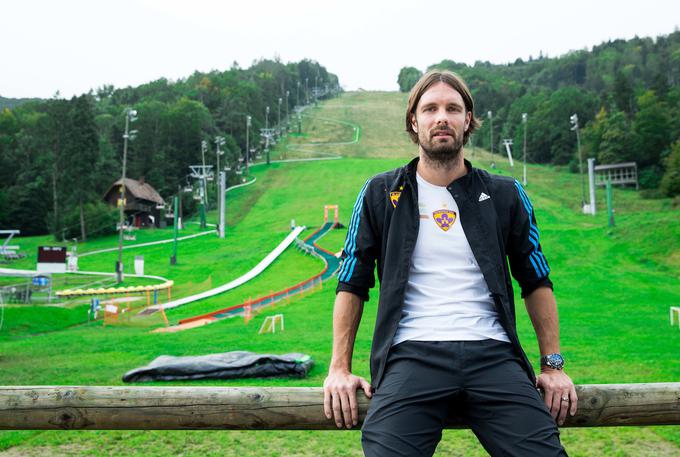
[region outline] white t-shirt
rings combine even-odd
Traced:
[[[446,187],[433,185],[417,175],[420,222],[418,237],[411,261],[400,323],[393,341],[394,345],[406,340],[433,341],[464,341],[490,339],[510,342],[500,323],[493,299],[461,226],[458,206]]]

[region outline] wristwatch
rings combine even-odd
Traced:
[[[546,366],[553,369],[559,370],[563,369],[564,363],[564,358],[558,353],[554,353],[545,355],[540,358],[540,362],[541,366]]]

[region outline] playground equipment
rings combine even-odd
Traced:
[[[296,227],[296,229],[287,235],[285,239],[280,244],[252,269],[248,272],[240,277],[228,283],[201,293],[179,299],[165,304],[164,306],[166,309],[173,308],[205,298],[213,296],[237,287],[243,284],[258,275],[268,267],[296,238],[306,227]],[[154,310],[153,306],[148,310]]]
[[[339,223],[338,216],[338,205],[325,205],[324,208],[324,223],[328,223],[328,220],[329,210],[333,210],[334,212],[334,224],[336,227]]]
[[[0,247],[0,259],[5,260],[17,260],[25,257],[25,254],[18,252],[20,246],[16,245],[11,245],[9,244],[12,239],[14,235],[18,235],[20,232],[20,230],[0,230],[0,235],[8,235],[8,236]]]
[[[104,310],[103,325],[130,324],[132,319],[133,312],[145,306],[134,306],[135,302],[142,297],[133,297],[127,294],[125,298],[117,299],[110,299],[104,306]],[[166,327],[169,326],[169,322],[161,304],[159,304],[160,308],[160,314]],[[94,320],[97,318],[97,308],[95,308]],[[158,302],[156,293],[153,301]],[[147,296],[147,307],[149,302],[148,295]]]
[[[284,314],[277,314],[275,315],[266,317],[258,333],[258,334],[269,333],[276,333],[277,322],[280,324],[280,331],[284,331]]]
[[[150,299],[150,295],[153,291],[155,294],[155,300],[157,300],[157,292],[161,290],[167,290],[168,300],[171,298],[171,289],[174,284],[173,280],[166,280],[164,283],[155,285],[121,287],[80,289],[68,289],[56,292],[56,295],[60,297],[93,296],[98,295],[116,295],[136,293],[145,293],[149,302]]]
[[[253,318],[253,311],[272,305],[283,300],[289,300],[291,296],[308,292],[322,288],[323,282],[329,279],[337,272],[340,262],[336,255],[316,245],[316,242],[336,226],[335,222],[326,222],[320,228],[303,241],[296,240],[296,246],[305,253],[318,257],[326,264],[322,272],[304,281],[278,292],[271,292],[254,300],[250,299],[242,303],[208,313],[180,320],[178,326],[154,330],[155,332],[178,331],[188,329],[215,322],[221,319],[238,316],[243,316],[246,323]],[[328,216],[327,209],[325,208],[326,219]],[[338,205],[326,205],[331,208]]]
[[[152,304],[152,299],[156,309],[160,311],[166,326],[169,324],[162,305],[160,302],[160,296],[159,291],[163,290],[167,290],[167,300],[171,301],[171,290],[174,282],[167,279],[164,283],[155,285],[120,287],[80,289],[69,289],[56,292],[56,295],[63,298],[69,298],[85,296],[91,296],[98,301],[104,301],[104,325],[119,323],[121,316],[125,314],[128,323],[133,311],[143,308],[148,309]],[[91,305],[88,315],[96,319],[98,314],[96,305]],[[132,306],[136,300],[143,299],[144,295],[146,298],[146,305]],[[124,299],[113,299],[117,295],[125,295]],[[127,305],[123,307],[119,305],[121,301]]]

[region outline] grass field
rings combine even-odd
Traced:
[[[614,189],[617,226],[608,228],[604,213],[593,217],[579,214],[580,184],[578,176],[556,168],[530,165],[527,191],[535,206],[544,249],[550,264],[560,311],[562,346],[570,375],[577,384],[680,381],[680,331],[668,324],[668,305],[680,303],[680,212],[667,200],[642,200],[635,191]],[[415,153],[402,130],[404,98],[400,93],[349,93],[307,111],[303,119],[304,135],[290,139],[275,151],[298,157],[317,151],[345,156],[342,160],[281,164],[253,167],[256,184],[228,193],[228,232],[225,240],[209,235],[180,243],[177,266],[169,267],[170,244],[124,251],[127,271],[131,271],[134,255],[145,255],[147,273],[176,280],[173,296],[183,296],[229,281],[249,270],[287,235],[291,219],[310,228],[303,237],[323,223],[323,204],[340,204],[340,221],[347,225],[356,194],[365,180],[376,173],[402,164]],[[317,362],[307,379],[257,379],[234,381],[177,382],[173,385],[321,386],[330,360],[333,282],[328,282],[323,289],[258,314],[247,326],[238,318],[175,334],[152,334],[145,327],[88,325],[84,308],[13,307],[5,310],[5,325],[0,331],[0,385],[60,384],[118,385],[124,372],[146,363],[160,354],[190,355],[241,349],[262,352],[306,352]],[[0,456],[37,455],[94,455],[359,456],[361,451],[358,431],[318,432],[156,432],[152,431],[60,432],[0,432]],[[594,429],[564,429],[561,436],[571,456],[674,456],[680,454],[680,427],[622,427]],[[322,270],[322,262],[290,248],[258,278],[225,294],[168,311],[170,321],[218,309],[295,283]],[[366,307],[357,338],[354,363],[356,373],[368,377],[368,359],[378,297],[375,291]],[[477,456],[486,455],[470,431],[446,431],[436,455]],[[537,345],[526,312],[518,305],[518,330],[531,361],[538,359]],[[274,313],[284,313],[287,331],[273,335],[256,335],[263,318]],[[81,258],[80,268],[90,270],[111,270],[116,258],[116,252]],[[320,241],[321,246],[336,253],[343,246],[345,229],[331,232]],[[488,167],[491,155],[478,149],[466,152],[476,166]],[[80,252],[115,245],[115,238],[95,240],[78,248]],[[170,230],[139,232],[137,242],[168,237]],[[497,173],[518,175],[522,170],[512,170],[500,160]],[[23,238],[16,242],[22,246],[36,246],[46,240]],[[198,233],[198,226],[187,225],[186,233]],[[33,262],[28,258],[18,267],[31,268]]]

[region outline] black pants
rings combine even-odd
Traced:
[[[567,455],[560,443],[557,425],[523,369],[510,343],[493,340],[477,341],[450,341],[438,342],[406,341],[395,346],[390,351],[384,377],[374,395],[362,429],[362,444],[366,457],[410,456],[432,456],[439,441],[447,417],[458,417],[468,424],[486,450],[491,456],[533,456],[542,457]]]

